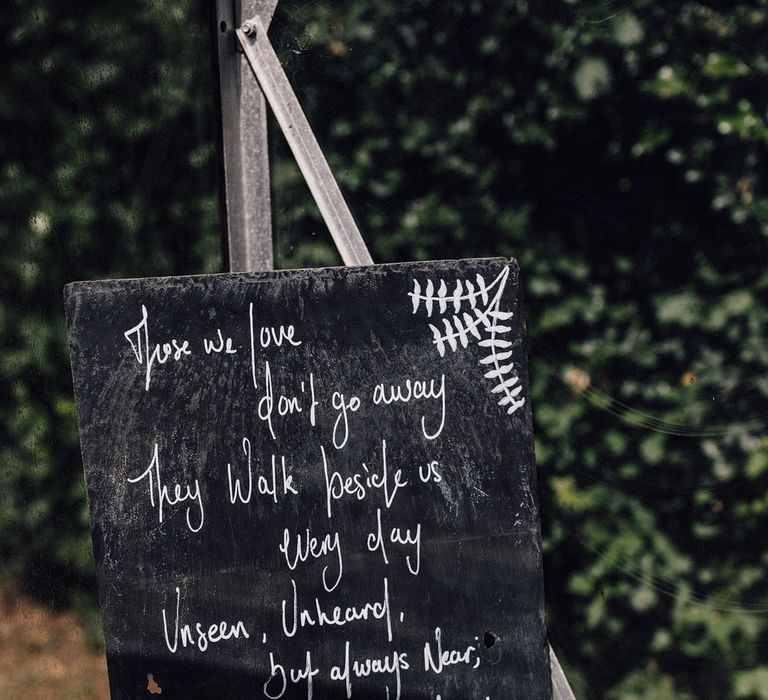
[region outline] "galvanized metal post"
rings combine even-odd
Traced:
[[[235,31],[244,20],[257,15],[265,27],[269,26],[278,0],[214,0],[214,31],[219,83],[221,137],[224,184],[222,202],[227,230],[227,245],[230,271],[256,271],[273,269],[273,255],[266,103],[259,84],[253,77],[248,62],[239,46]]]

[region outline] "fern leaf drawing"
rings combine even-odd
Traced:
[[[502,406],[507,405],[513,402],[518,394],[522,391],[522,387],[520,386],[512,391],[507,393],[498,401],[498,405]]]
[[[440,282],[437,294],[438,294],[439,309],[441,314],[445,313],[447,306],[447,302],[446,298],[447,288],[445,281],[441,278]]]
[[[414,279],[413,291],[408,293],[413,303],[413,314],[417,312],[423,301],[429,318],[432,314],[436,304],[440,314],[446,313],[449,303],[453,303],[453,312],[458,313],[461,309],[464,302],[468,303],[473,310],[480,302],[487,312],[494,305],[489,303],[489,292],[494,292],[494,299],[500,298],[499,289],[504,290],[509,270],[505,268],[490,284],[486,284],[481,275],[476,276],[478,288],[469,280],[465,280],[463,284],[458,280],[453,293],[449,295],[447,285],[442,278],[436,288],[433,279],[427,279],[423,293],[421,285],[418,280]]]
[[[500,321],[505,321],[511,319],[513,315],[511,312],[489,311],[488,315],[495,320]]]
[[[472,334],[477,340],[481,339],[480,333],[477,327],[478,325],[472,318],[468,313],[464,312],[462,318],[463,316],[465,327],[465,331]]]
[[[468,345],[468,335],[462,324],[461,318],[457,314],[453,318],[454,325],[458,334],[459,340],[462,346],[462,347],[466,348]]]
[[[509,341],[493,337],[486,339],[479,342],[478,345],[482,347],[499,348],[506,348],[511,347],[512,343]]]
[[[444,338],[448,343],[452,351],[456,351],[458,347],[456,339],[457,335],[453,331],[453,329],[449,320],[444,318],[443,322],[445,329],[445,334]]]
[[[480,364],[483,365],[491,364],[491,363],[504,361],[508,359],[513,355],[512,351],[504,351],[506,352],[499,353],[485,357],[480,360]]]
[[[439,328],[439,323],[428,323],[433,336],[432,341],[441,357],[445,356],[448,348],[455,353],[460,348],[468,348],[471,336],[485,352],[479,362],[483,369],[484,378],[494,383],[490,393],[499,395],[497,405],[506,408],[507,414],[512,414],[525,404],[525,398],[520,396],[522,389],[512,360],[513,352],[513,342],[503,337],[514,329],[505,322],[513,318],[513,312],[501,310],[500,305],[509,275],[509,268],[504,268],[489,285],[479,272],[474,281],[457,279],[451,293],[445,280],[441,278],[437,284],[431,279],[427,279],[422,293],[422,285],[417,279],[413,280],[413,291],[408,293],[412,300],[413,314],[417,312],[423,302],[427,317],[432,317],[434,310],[440,316],[443,328]]]
[[[511,331],[512,327],[499,324],[494,324],[496,325],[486,327],[485,330],[488,332],[505,333]]]
[[[483,277],[478,273],[476,277],[482,300],[482,301],[485,306],[488,302],[488,291]]]
[[[470,296],[469,298],[470,304],[473,309],[476,307],[477,299],[474,290],[474,286],[471,281],[466,281],[466,286],[467,292]]]
[[[461,306],[461,296],[463,291],[461,279],[457,279],[456,285],[453,296],[454,314],[458,314],[460,310]]]
[[[519,380],[516,376],[512,376],[496,385],[491,391],[494,393],[499,393],[503,392],[507,393]]]
[[[417,311],[421,300],[420,292],[421,294],[421,287],[418,280],[414,280],[414,291],[410,296],[412,297],[413,311],[414,315]]]
[[[495,379],[499,378],[508,373],[514,368],[514,364],[512,363],[506,365],[495,367],[484,374],[484,377],[490,379]]]
[[[441,357],[445,355],[445,342],[441,335],[441,333],[437,327],[432,324],[428,324],[433,333],[433,341],[435,344]]]

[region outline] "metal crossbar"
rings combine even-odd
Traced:
[[[291,86],[268,37],[263,23],[258,16],[254,16],[235,31],[252,69],[289,145],[338,249],[345,265],[372,265],[373,261],[343,196]]]

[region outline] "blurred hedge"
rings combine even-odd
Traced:
[[[766,2],[743,3],[478,0],[284,1],[275,20],[272,36],[377,261],[512,254],[520,260],[527,296],[551,638],[579,695],[611,698],[768,697],[768,479],[767,212],[768,70]],[[0,78],[0,550],[4,572],[39,594],[63,601],[93,585],[87,518],[60,299],[63,284],[74,279],[221,271],[208,10],[203,2],[15,2],[0,15],[4,72]],[[285,267],[339,262],[280,135],[272,134],[277,264]]]

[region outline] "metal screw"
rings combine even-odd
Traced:
[[[247,36],[254,35],[255,37],[256,31],[256,26],[249,22],[245,22],[241,27],[242,32]]]

